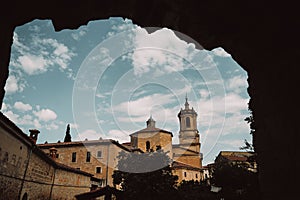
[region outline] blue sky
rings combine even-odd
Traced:
[[[247,74],[232,58],[225,50],[220,47],[211,51],[195,49],[202,43],[188,43],[175,36],[190,37],[165,28],[156,28],[154,32],[148,34],[147,29],[134,24],[129,19],[117,18],[111,18],[107,20],[90,21],[87,25],[74,30],[63,30],[55,33],[51,20],[36,20],[15,29],[10,62],[10,73],[5,87],[6,93],[1,111],[26,133],[32,128],[40,129],[38,143],[63,141],[67,124],[71,124],[71,130],[72,140],[111,138],[123,143],[130,140],[128,135],[140,129],[145,128],[145,122],[151,114],[156,121],[156,126],[173,132],[173,143],[178,143],[178,137],[179,125],[177,115],[184,103],[186,94],[189,100],[190,106],[194,108],[198,114],[198,128],[200,133],[201,149],[204,156],[203,164],[211,163],[221,150],[238,150],[243,144],[245,139],[251,141],[249,126],[244,120],[249,115],[248,106],[249,97],[247,93]]]

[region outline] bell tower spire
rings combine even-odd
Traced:
[[[189,109],[189,105],[188,101],[187,92],[186,94],[185,101],[186,99],[185,104],[185,110],[188,110]]]
[[[186,93],[184,108],[183,110],[182,107],[178,115],[180,125],[179,138],[179,143],[182,147],[190,149],[197,152],[201,152],[200,151],[199,132],[197,128],[197,114],[194,109],[189,107],[188,98]]]

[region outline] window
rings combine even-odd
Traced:
[[[59,154],[56,154],[56,158],[59,158]]]
[[[96,173],[102,173],[102,168],[100,167],[96,167]]]
[[[187,175],[185,171],[184,173],[184,177],[188,176]]]
[[[72,162],[76,162],[76,152],[73,152],[72,155]]]
[[[86,157],[86,162],[90,162],[91,158],[91,153],[89,152],[87,152]]]
[[[190,118],[188,116],[186,119],[186,127],[190,127]]]
[[[146,151],[149,151],[150,149],[150,142],[148,141],[146,141]]]
[[[102,151],[97,151],[97,157],[100,158],[102,157]]]
[[[161,146],[159,145],[156,146],[156,151],[157,151],[161,150]]]
[[[196,178],[198,178],[198,174],[196,174]]]

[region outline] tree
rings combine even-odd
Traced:
[[[66,134],[64,140],[64,142],[71,142],[71,138],[70,129],[70,125],[69,124],[67,125]]]
[[[241,163],[237,164],[224,162],[216,164],[212,177],[211,184],[222,188],[221,193],[225,199],[241,199],[245,200],[252,199],[260,199],[259,194],[258,177],[258,173],[254,172],[248,170],[248,166]]]
[[[210,191],[210,187],[207,183],[203,182],[193,181],[195,180],[191,180],[189,181],[182,181],[178,188],[178,192],[181,200],[203,200],[219,200],[218,195],[213,193]]]
[[[120,185],[121,189],[123,192],[123,199],[138,200],[142,199],[144,200],[177,199],[176,186],[177,181],[178,177],[172,175],[172,171],[169,165],[170,161],[169,157],[161,150],[158,151],[140,154],[136,153],[130,153],[120,152],[118,157],[119,161],[117,166],[119,170],[115,170],[113,176],[113,181],[114,185]]]

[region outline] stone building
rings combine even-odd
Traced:
[[[179,144],[172,144],[172,132],[162,129],[156,127],[155,121],[151,116],[146,122],[146,128],[135,132],[130,135],[130,142],[120,144],[116,141],[111,139],[106,139],[66,142],[39,144],[38,147],[46,153],[50,154],[50,149],[53,148],[57,149],[56,156],[56,161],[74,168],[85,171],[94,175],[94,180],[93,187],[113,186],[113,182],[112,177],[113,171],[117,169],[118,160],[117,156],[122,151],[133,153],[133,152],[142,153],[153,152],[161,149],[162,150],[167,153],[172,162],[171,166],[174,174],[178,176],[180,182],[183,180],[197,180],[199,181],[204,179],[202,165],[202,155],[200,152],[200,139],[199,132],[197,128],[197,114],[195,110],[189,107],[188,99],[186,97],[185,107],[178,114],[180,127],[179,138]]]
[[[172,139],[173,135],[172,132],[155,127],[155,121],[151,116],[146,122],[147,127],[134,133],[130,135],[131,140],[130,143],[123,143],[130,149],[139,149],[145,152],[151,152],[160,149],[167,153],[172,161],[172,166],[173,174],[178,176],[178,182],[181,182],[183,180],[197,180],[199,181],[204,179],[202,165],[202,155],[200,152],[200,139],[199,132],[197,128],[197,114],[194,109],[189,107],[188,99],[186,97],[185,106],[183,110],[182,108],[178,114],[180,127],[179,138],[179,144],[172,144]]]
[[[1,138],[0,143],[0,199],[6,200],[9,199],[20,199],[24,200],[31,199],[39,200],[52,199],[62,199],[67,200],[75,199],[75,195],[90,191],[92,174],[82,171],[76,169],[56,162],[37,147],[36,143],[39,132],[38,130],[30,130],[30,138],[25,134],[13,123],[0,112],[0,134]]]
[[[235,165],[242,165],[246,167],[247,167],[248,170],[255,172],[257,172],[257,165],[254,152],[250,152],[232,151],[220,151],[220,152],[216,158],[214,164],[222,164],[227,163]]]
[[[130,135],[131,141],[130,143],[131,149],[139,149],[143,151],[144,152],[152,152],[158,150],[163,149],[171,159],[173,158],[172,147],[172,140],[173,134],[170,132],[166,130],[160,129],[155,126],[155,122],[151,115],[151,117],[146,122],[147,126],[146,128],[138,131]]]
[[[54,147],[57,151],[56,157],[56,161],[79,170],[85,171],[94,175],[93,187],[102,187],[108,185],[112,186],[112,175],[118,162],[117,157],[121,151],[125,151],[129,152],[130,150],[116,141],[109,139],[98,139],[100,140],[81,141],[53,143],[41,144],[38,145],[39,148],[46,153],[49,153],[49,150]]]
[[[182,107],[178,115],[180,127],[179,136],[179,144],[175,144],[172,146],[173,152],[173,157],[174,163],[173,167],[174,169],[174,173],[179,176],[179,180],[197,180],[199,181],[204,179],[202,165],[202,161],[203,157],[200,151],[200,139],[199,132],[197,126],[197,114],[193,107],[190,109],[187,97],[186,96],[185,106],[183,110]]]

